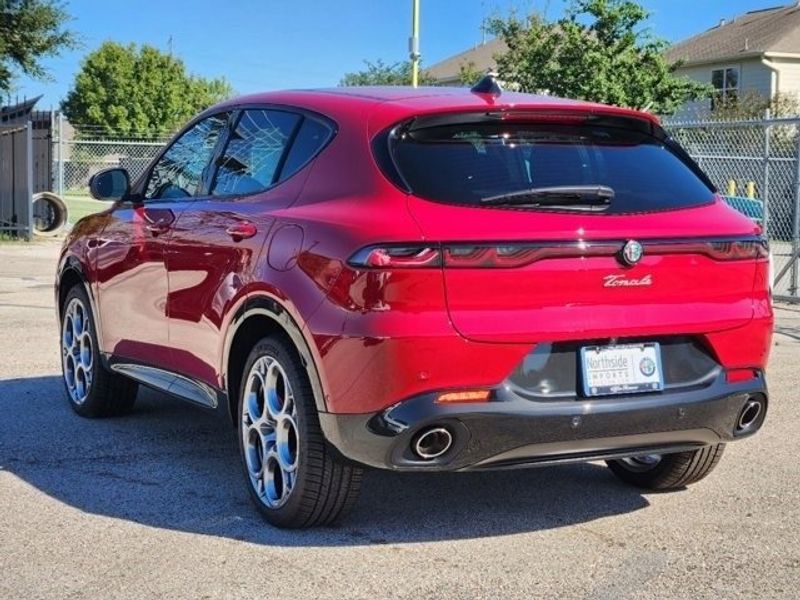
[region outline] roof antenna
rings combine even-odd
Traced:
[[[485,75],[471,88],[471,93],[482,94],[488,94],[496,97],[502,95],[502,90],[497,80],[498,74],[494,71],[490,71]]]

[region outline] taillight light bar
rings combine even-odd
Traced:
[[[669,241],[644,243],[645,253],[654,254],[703,254],[713,259],[722,261],[739,260],[768,259],[769,255],[769,247],[767,241],[763,239],[733,239],[731,240],[694,241]]]
[[[546,259],[594,257],[613,257],[619,254],[626,241],[581,242],[519,243],[470,244],[462,243],[428,244],[393,244],[369,246],[358,251],[347,261],[352,267],[380,269],[432,268],[518,268]],[[642,242],[645,255],[693,254],[704,255],[714,260],[725,261],[769,259],[769,248],[766,240],[759,238],[743,238],[739,239],[685,240],[650,240]]]
[[[404,268],[418,268],[437,267],[441,266],[441,250],[439,246],[410,245],[396,246],[372,246],[364,248],[353,255],[348,261],[351,266],[383,269]]]

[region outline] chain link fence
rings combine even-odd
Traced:
[[[163,146],[163,141],[98,140],[72,139],[58,144],[55,151],[57,186],[58,195],[74,195],[79,196],[88,194],[88,182],[92,175],[104,169],[115,167],[125,168],[129,172],[132,182],[143,173],[149,163]]]
[[[800,118],[781,118],[749,121],[721,121],[663,122],[668,131],[688,152],[735,207],[763,223],[764,230],[770,241],[774,264],[773,288],[776,296],[788,300],[798,300],[798,258],[800,214]]]

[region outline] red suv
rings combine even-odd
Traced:
[[[763,424],[768,400],[764,375],[773,325],[768,248],[757,225],[725,204],[707,177],[649,114],[597,104],[502,92],[489,79],[474,89],[365,88],[267,93],[227,101],[201,114],[179,133],[132,186],[122,168],[96,173],[89,186],[95,199],[114,201],[107,210],[78,221],[63,247],[56,284],[64,379],[70,404],[82,416],[115,415],[131,409],[141,383],[231,418],[238,434],[247,487],[261,512],[275,525],[297,527],[333,522],[355,503],[364,465],[399,471],[455,471],[523,467],[602,459],[625,482],[651,489],[677,489],[705,477],[716,464],[727,442],[754,434]]]

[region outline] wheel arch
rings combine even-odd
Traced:
[[[81,285],[88,296],[97,331],[98,342],[101,346],[99,349],[102,354],[102,318],[98,310],[93,290],[82,264],[76,256],[67,256],[60,265],[56,279],[55,294],[57,321],[60,325],[64,303],[69,292],[75,285]]]
[[[320,412],[326,412],[325,397],[319,371],[313,356],[310,345],[302,330],[287,308],[274,298],[263,294],[248,299],[238,310],[231,321],[226,334],[222,362],[222,379],[228,398],[228,412],[233,424],[237,423],[236,414],[243,366],[251,349],[259,339],[272,333],[284,335],[295,347],[307,371],[314,396],[316,409]]]

